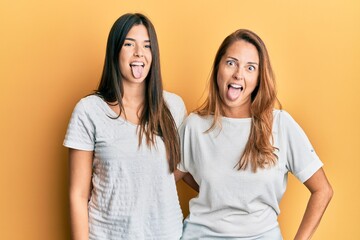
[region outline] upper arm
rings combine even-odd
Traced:
[[[301,182],[305,182],[307,180],[317,171],[323,166],[323,164],[313,147],[309,139],[302,128],[300,126],[286,111],[282,111],[279,115],[278,127],[278,131],[281,132],[280,137],[283,138],[279,141],[281,141],[280,151],[283,151],[286,155],[287,162],[286,163],[288,170],[294,174]]]
[[[332,188],[327,178],[323,169],[324,168],[321,168],[315,172],[309,179],[304,182],[304,185],[308,188],[311,193],[313,193],[321,191],[327,192],[330,195],[332,195]]]
[[[79,196],[87,198],[89,197],[90,193],[92,170],[93,151],[86,151],[69,148],[69,155],[70,177],[70,196]]]

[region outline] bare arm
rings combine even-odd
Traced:
[[[199,186],[194,179],[191,174],[187,172],[183,172],[179,170],[176,169],[174,173],[176,182],[177,182],[182,179],[188,185],[193,189],[198,192],[199,192]]]
[[[88,202],[90,194],[91,181],[92,169],[92,165],[93,151],[84,151],[72,149],[69,149],[70,182],[69,190],[70,204],[71,232],[71,236],[72,240],[89,240],[88,225]]]
[[[331,185],[330,185],[322,168],[321,168],[311,177],[304,183],[311,193],[303,218],[297,233],[294,239],[297,240],[306,240],[310,239],[319,224],[322,217],[333,195],[333,191]]]

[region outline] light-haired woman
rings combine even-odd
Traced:
[[[279,203],[286,189],[288,172],[294,174],[309,190],[311,195],[301,223],[294,239],[309,239],[315,231],[326,208],[333,194],[332,189],[326,177],[320,160],[302,129],[286,111],[273,109],[277,101],[274,77],[265,43],[254,32],[244,29],[240,29],[226,37],[215,56],[207,99],[201,107],[187,118],[180,130],[182,149],[182,161],[175,176],[180,179],[190,173],[199,186],[199,195],[190,200],[190,215],[185,219],[182,239],[239,239],[246,240],[259,239],[278,240],[282,239],[277,217],[280,212]]]

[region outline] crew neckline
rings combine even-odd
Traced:
[[[118,115],[108,104],[104,99],[99,96],[95,95],[97,97],[100,99],[102,107],[107,113],[111,117],[117,117]],[[128,124],[135,127],[138,127],[139,125],[127,120],[123,117],[121,115],[116,119],[113,120],[119,120]]]

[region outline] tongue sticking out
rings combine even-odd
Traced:
[[[143,71],[143,66],[133,65],[131,67],[133,76],[135,76],[133,77],[137,79],[141,78]]]
[[[242,88],[235,88],[231,86],[229,86],[227,93],[227,98],[233,101],[237,99],[239,96],[242,90]]]

